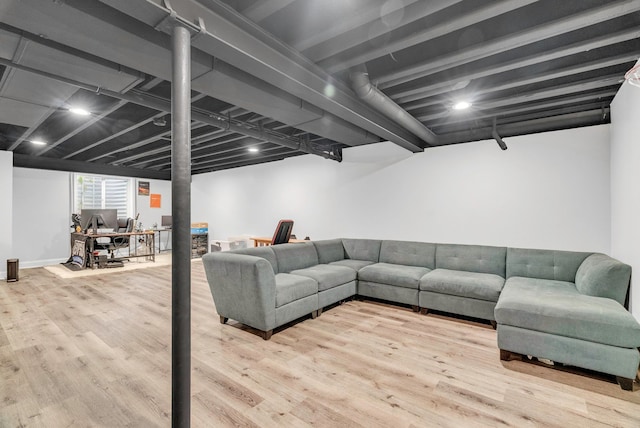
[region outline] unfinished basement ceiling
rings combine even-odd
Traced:
[[[497,134],[508,142],[508,136],[609,123],[609,106],[625,75],[640,56],[640,0],[603,1],[599,0],[442,0],[438,1],[398,0],[170,0],[3,0],[0,5],[0,149],[13,151],[15,166],[86,171],[129,176],[169,178],[171,169],[170,95],[171,65],[170,34],[172,25],[186,25],[192,33],[192,173],[196,174],[283,159],[309,153],[339,162],[343,148],[388,140],[414,153],[436,146],[489,139]],[[90,111],[90,116],[76,116],[67,110],[77,105]],[[453,110],[455,103],[464,100],[472,104],[467,110]],[[43,140],[47,145],[35,146],[33,140]]]

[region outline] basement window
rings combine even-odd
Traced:
[[[134,180],[130,178],[82,174],[74,173],[72,179],[73,180],[72,189],[73,194],[72,199],[73,202],[72,213],[79,213],[83,209],[117,209],[119,218],[133,217],[135,197],[134,192]]]

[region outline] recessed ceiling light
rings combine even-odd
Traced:
[[[469,102],[465,101],[460,101],[456,103],[451,107],[455,110],[463,110],[467,109],[473,105]]]
[[[39,146],[46,145],[46,142],[45,142],[41,140],[31,140],[31,143],[35,145],[41,145]]]
[[[162,126],[160,127],[166,126],[166,121],[164,117],[158,117],[153,119],[153,124],[156,126]]]
[[[72,107],[73,108],[69,108],[69,111],[77,115],[85,116],[89,116],[90,114],[90,112],[82,108]]]
[[[454,90],[458,90],[462,89],[466,87],[470,84],[470,80],[462,80],[453,85],[451,89]]]
[[[260,150],[258,148],[254,147],[249,147],[247,150],[252,153],[256,153]]]

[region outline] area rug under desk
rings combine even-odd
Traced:
[[[67,268],[62,264],[44,266],[45,269],[61,278],[76,278],[86,276],[101,275],[118,272],[122,272],[132,270],[169,265],[172,263],[172,256],[170,252],[165,254],[156,254],[155,258],[155,262],[141,258],[133,258],[129,261],[125,261],[122,267],[95,269],[82,269],[77,271],[73,271]]]

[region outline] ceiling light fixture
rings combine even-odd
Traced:
[[[35,145],[40,145],[38,146],[46,145],[46,142],[45,142],[41,140],[31,140],[31,143]]]
[[[164,117],[153,118],[153,124],[156,126],[166,126],[166,121],[164,118]]]
[[[463,80],[458,82],[452,86],[451,90],[459,90],[464,88],[468,86],[470,82],[470,80]]]
[[[456,103],[451,107],[455,110],[464,110],[470,108],[472,104],[470,102],[464,101],[460,101]]]
[[[247,150],[252,153],[256,153],[260,150],[258,148],[254,147],[249,147]]]
[[[77,115],[84,116],[89,116],[91,113],[88,111],[82,108],[74,107],[70,108],[69,107],[69,112],[70,112]]]

